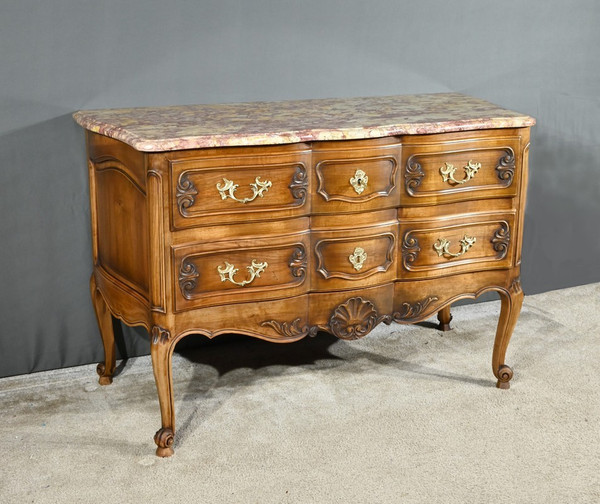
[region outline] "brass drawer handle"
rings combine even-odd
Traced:
[[[232,181],[226,178],[223,178],[223,183],[217,183],[216,187],[221,196],[222,200],[226,200],[228,197],[240,203],[248,203],[254,200],[258,197],[262,198],[264,193],[272,186],[272,182],[267,180],[265,181],[260,181],[260,177],[256,177],[255,181],[249,185],[252,189],[253,193],[252,197],[248,198],[240,199],[235,196],[235,192],[239,186]]]
[[[367,258],[367,254],[365,250],[360,247],[356,247],[353,252],[348,258],[351,263],[356,271],[360,271],[363,265]]]
[[[458,257],[466,253],[476,242],[476,238],[465,235],[459,242],[461,246],[461,250],[456,253],[452,253],[448,250],[450,246],[450,241],[444,238],[438,239],[433,245],[433,247],[437,253],[439,257],[443,256],[447,258],[451,258]]]
[[[368,177],[364,171],[360,169],[357,169],[353,177],[350,178],[350,183],[354,189],[356,193],[360,195],[367,187],[368,183]]]
[[[268,264],[267,261],[260,263],[253,259],[251,265],[245,267],[251,276],[248,279],[241,282],[236,281],[234,277],[239,270],[233,265],[226,261],[224,266],[218,266],[217,269],[222,282],[229,281],[236,285],[243,287],[253,282],[255,278],[259,278],[261,273],[267,268]]]
[[[444,182],[456,185],[464,184],[473,178],[481,167],[481,163],[477,163],[469,160],[467,164],[463,168],[465,172],[465,177],[460,180],[455,179],[454,175],[457,169],[456,167],[449,163],[445,163],[445,166],[440,167],[440,173]]]

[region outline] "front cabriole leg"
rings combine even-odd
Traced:
[[[503,290],[499,291],[501,299],[501,311],[494,344],[492,360],[492,366],[494,374],[498,380],[497,387],[501,389],[510,389],[510,381],[513,376],[513,372],[511,368],[505,364],[505,357],[507,348],[519,315],[522,306],[524,295],[520,283],[520,279],[516,278],[512,283],[508,290]]]
[[[168,457],[173,455],[174,451],[172,446],[174,441],[175,427],[171,360],[172,350],[172,341],[171,334],[168,330],[156,325],[152,327],[151,338],[151,354],[154,374],[158,395],[161,414],[162,427],[155,433],[154,440],[157,445],[156,455],[162,457]]]

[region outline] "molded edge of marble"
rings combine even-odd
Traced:
[[[285,144],[304,142],[340,140],[354,140],[402,135],[429,134],[488,129],[515,128],[533,126],[536,122],[534,118],[526,115],[521,115],[513,111],[501,109],[506,112],[507,116],[489,117],[475,117],[468,119],[433,121],[421,121],[403,122],[373,127],[346,127],[337,129],[329,128],[317,128],[283,131],[271,131],[267,128],[262,132],[237,132],[157,138],[145,137],[136,134],[126,127],[94,119],[92,115],[97,111],[79,111],[73,114],[74,120],[85,129],[123,142],[142,152],[158,152],[202,148],[234,146],[251,146]],[[471,98],[463,95],[449,93],[445,96],[453,95],[464,98]]]

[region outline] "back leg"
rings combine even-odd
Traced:
[[[439,322],[438,329],[442,331],[447,331],[451,329],[450,324],[451,319],[452,321],[452,316],[450,310],[450,304],[440,310],[437,315],[437,317]]]

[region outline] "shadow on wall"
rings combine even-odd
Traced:
[[[92,267],[87,170],[83,130],[73,122],[71,115],[63,115],[50,120],[0,136],[0,266],[0,376],[7,376],[98,361],[102,358],[102,347],[89,295],[89,279]],[[125,329],[125,350],[130,356],[150,352],[144,329]]]

